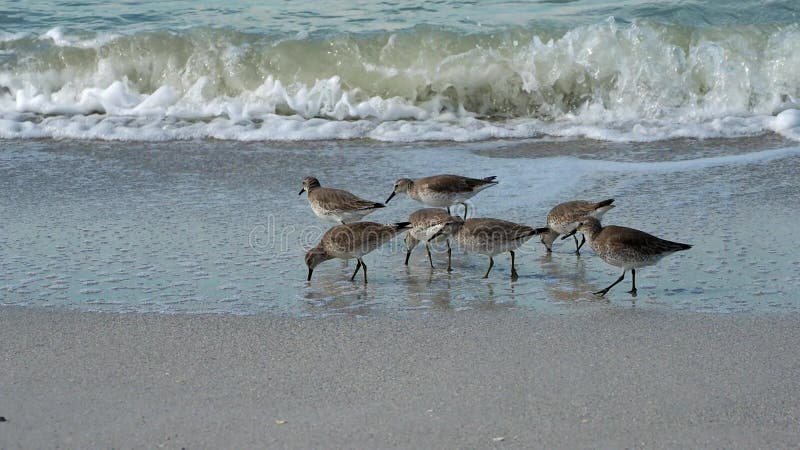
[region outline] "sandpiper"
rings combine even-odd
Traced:
[[[600,220],[605,213],[614,207],[613,203],[614,199],[609,199],[598,202],[594,202],[579,200],[565,202],[558,205],[551,209],[547,215],[547,222],[548,232],[540,234],[541,241],[545,246],[549,254],[552,250],[552,245],[558,236],[570,233],[574,228],[577,221],[584,217],[589,216],[596,218]],[[586,241],[585,236],[582,236],[581,242],[578,244],[577,235],[573,234],[576,246],[575,254],[579,255],[581,248]]]
[[[627,270],[631,270],[632,276],[632,289],[627,292],[636,297],[637,290],[635,283],[636,268],[654,265],[662,258],[674,252],[690,249],[692,245],[668,241],[635,229],[617,226],[602,226],[599,220],[593,217],[585,217],[580,220],[574,230],[561,238],[565,239],[577,232],[583,233],[587,238],[590,246],[606,263],[623,269],[621,276],[609,286],[593,294],[604,296],[611,288],[623,280]]]
[[[387,204],[396,194],[405,193],[413,199],[433,207],[444,207],[450,213],[450,207],[457,204],[463,205],[465,209],[464,214],[465,220],[467,215],[467,208],[466,201],[482,190],[497,184],[496,177],[492,176],[481,179],[470,178],[461,176],[444,174],[427,177],[414,180],[403,178],[396,181],[392,192],[386,201]]]
[[[299,193],[308,192],[308,201],[313,211],[319,218],[336,223],[344,224],[358,221],[376,209],[385,207],[385,204],[362,199],[349,192],[339,189],[321,187],[318,179],[308,176],[303,181],[303,187]]]
[[[463,220],[450,220],[428,240],[430,241],[444,234],[451,236],[455,243],[469,252],[479,253],[489,256],[490,264],[483,278],[487,278],[494,264],[493,256],[508,251],[511,257],[511,281],[518,279],[518,274],[515,267],[515,250],[534,235],[547,231],[546,228],[535,229],[529,226],[492,218],[475,218]]]
[[[379,247],[410,226],[409,222],[402,222],[390,224],[381,224],[373,222],[356,222],[332,227],[322,237],[318,245],[307,252],[305,256],[305,262],[308,267],[308,280],[310,282],[314,268],[324,261],[336,258],[345,260],[355,258],[359,262],[350,280],[352,281],[358,272],[359,268],[363,268],[364,283],[367,284],[367,265],[363,262],[362,257]]]
[[[430,238],[443,227],[445,223],[452,220],[461,221],[461,217],[452,216],[443,209],[437,208],[425,208],[412,213],[408,219],[412,227],[405,236],[405,242],[407,249],[407,254],[405,260],[405,265],[407,265],[412,251],[419,242],[424,242],[429,260],[431,268],[434,268],[429,242]],[[447,243],[448,253],[448,263],[447,270],[451,272],[451,257],[452,251],[448,237],[441,234],[436,240],[443,240]]]

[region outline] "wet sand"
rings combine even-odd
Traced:
[[[269,316],[113,314],[58,312],[4,306],[0,311],[0,359],[3,369],[0,399],[0,448],[504,448],[795,448],[800,445],[800,315],[753,315],[696,314],[612,307],[578,314],[538,314],[516,310],[405,313],[368,317],[336,317],[314,320]]]

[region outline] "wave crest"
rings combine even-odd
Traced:
[[[480,128],[479,138],[574,133],[603,138],[604,133],[591,133],[591,129],[614,131],[625,140],[669,138],[699,127],[700,138],[713,133],[714,122],[740,116],[748,125],[736,131],[723,130],[719,133],[745,134],[767,130],[766,117],[796,106],[800,91],[795,75],[800,71],[800,31],[796,25],[689,28],[646,22],[623,24],[611,20],[570,30],[513,28],[492,34],[466,34],[422,26],[400,33],[363,36],[342,35],[328,39],[307,37],[287,39],[215,29],[195,29],[181,33],[153,32],[122,36],[70,36],[56,29],[41,36],[8,35],[0,43],[0,116],[4,123],[0,136],[17,138],[26,126],[10,126],[8,122],[26,122],[46,135],[54,134],[41,128],[54,121],[98,114],[116,124],[124,118],[149,118],[163,125],[195,127],[215,120],[256,128],[282,117],[283,124],[312,119],[351,123],[345,136],[368,137],[380,128],[390,128],[398,141],[399,121],[424,122],[460,136],[468,136],[471,128]]]

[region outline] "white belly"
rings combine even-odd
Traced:
[[[409,231],[410,235],[419,241],[424,243],[428,241],[434,234],[443,228],[444,224],[440,224],[429,227],[419,228],[413,228]],[[443,235],[434,240],[436,242],[442,241],[447,237]]]
[[[469,238],[465,239],[457,239],[458,246],[468,253],[477,253],[492,257],[499,254],[515,250],[531,238],[529,237],[523,239],[494,242],[482,239],[473,239]]]
[[[357,222],[375,210],[370,209],[368,210],[348,211],[336,211],[326,210],[312,203],[311,207],[316,216],[321,219],[339,224]]]
[[[465,201],[474,195],[474,192],[466,193],[449,193],[427,192],[423,192],[415,197],[415,199],[429,206],[438,207],[448,207]]]

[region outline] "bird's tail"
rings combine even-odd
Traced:
[[[483,178],[483,182],[484,181],[492,183],[497,183],[499,182],[495,181],[497,177],[495,176],[491,176]]]

